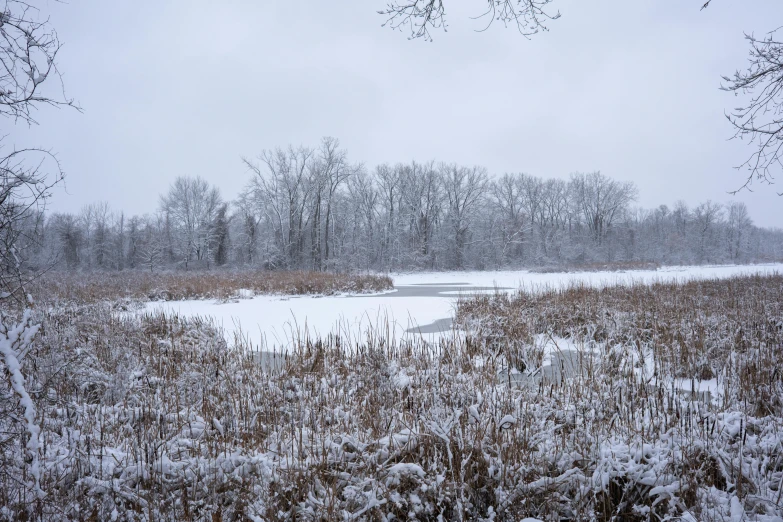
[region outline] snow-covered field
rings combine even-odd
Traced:
[[[149,303],[147,310],[162,309],[188,317],[196,316],[211,317],[224,328],[230,338],[239,327],[252,346],[267,350],[284,350],[298,334],[323,335],[334,332],[354,338],[363,336],[369,327],[383,326],[384,331],[388,327],[398,339],[406,335],[420,335],[431,341],[448,331],[448,319],[452,316],[455,303],[459,296],[473,292],[511,291],[521,288],[532,290],[582,283],[594,286],[662,281],[681,281],[699,278],[725,278],[740,274],[783,272],[783,264],[764,265],[663,267],[657,270],[642,270],[611,272],[537,273],[525,271],[448,272],[429,272],[392,275],[397,290],[375,295],[303,296],[260,296],[224,302],[193,300]],[[438,320],[444,327],[430,326]]]

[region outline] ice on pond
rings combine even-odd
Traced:
[[[186,316],[213,317],[225,330],[229,343],[238,328],[256,349],[285,350],[296,338],[307,334],[311,337],[333,333],[359,340],[373,327],[393,335],[397,339],[414,334],[435,342],[441,335],[451,335],[451,319],[458,297],[478,293],[509,292],[521,288],[534,291],[549,287],[564,287],[576,282],[596,286],[663,281],[681,281],[697,278],[722,278],[742,274],[783,272],[783,264],[760,265],[679,267],[664,267],[657,270],[610,272],[538,273],[526,271],[441,272],[403,274],[392,274],[395,284],[395,291],[370,295],[303,296],[260,296],[228,302],[197,300],[148,303],[147,310],[162,309]]]

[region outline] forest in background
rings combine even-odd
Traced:
[[[682,201],[648,210],[636,206],[638,191],[634,183],[615,180],[598,172],[572,174],[569,179],[545,179],[522,173],[491,176],[485,168],[430,161],[378,165],[373,168],[351,162],[336,138],[323,138],[318,147],[289,147],[265,151],[255,159],[243,159],[251,177],[246,187],[233,202],[223,199],[218,188],[198,177],[179,177],[160,198],[156,213],[132,217],[106,203],[89,204],[77,214],[32,212],[26,218],[24,245],[19,249],[24,265],[34,270],[51,265],[60,270],[197,269],[228,267],[330,271],[375,270],[382,271],[574,266],[601,263],[638,263],[685,264],[766,262],[783,260],[783,230],[755,227],[745,203],[706,201],[692,208]]]

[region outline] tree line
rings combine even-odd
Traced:
[[[107,203],[88,204],[80,213],[29,214],[27,245],[19,250],[28,266],[43,266],[55,260],[59,269],[81,270],[166,269],[205,269],[221,266],[346,271],[351,270],[482,269],[630,262],[689,264],[783,260],[783,230],[755,227],[744,203],[733,201],[723,204],[707,201],[691,208],[683,202],[645,210],[634,205],[639,191],[633,183],[615,180],[598,172],[572,174],[569,179],[546,179],[522,173],[491,177],[485,168],[432,161],[376,165],[372,170],[351,160],[335,138],[324,138],[318,146],[277,148],[243,160],[251,176],[248,184],[234,201],[224,201],[218,189],[199,177],[178,177],[161,198],[155,214],[131,217],[111,209]]]

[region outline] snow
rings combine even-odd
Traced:
[[[591,350],[589,345],[585,345],[581,344],[577,345],[573,339],[567,339],[557,336],[545,334],[536,334],[534,337],[534,346],[541,348],[543,353],[542,367],[551,366],[556,358],[557,354],[569,351],[586,353],[588,352],[597,353],[597,347],[593,347]]]
[[[502,429],[510,429],[517,422],[515,417],[511,415],[505,415],[498,424],[498,426]]]
[[[355,338],[364,334],[371,327],[380,326],[383,332],[388,328],[399,340],[408,329],[427,324],[452,315],[454,303],[453,299],[445,297],[390,298],[386,295],[362,296],[343,295],[334,296],[260,296],[235,302],[219,303],[214,301],[194,300],[150,303],[147,308],[151,310],[158,308],[190,317],[194,316],[213,317],[219,325],[224,327],[227,336],[233,337],[233,332],[240,328],[242,333],[254,347],[267,350],[286,350],[297,336],[308,334],[312,337],[337,333]]]
[[[194,316],[211,317],[225,329],[227,341],[232,343],[234,333],[240,331],[255,349],[286,351],[297,337],[326,335],[336,333],[360,340],[372,327],[391,334],[398,340],[408,335],[420,336],[429,341],[437,341],[440,337],[451,333],[421,333],[415,329],[452,316],[456,302],[459,296],[477,292],[471,288],[505,288],[511,291],[521,288],[532,291],[578,283],[594,286],[665,281],[681,281],[704,278],[724,278],[742,274],[783,272],[783,264],[758,265],[684,266],[663,267],[657,270],[643,270],[607,272],[541,273],[523,271],[449,272],[428,272],[405,274],[391,274],[396,287],[415,286],[444,286],[444,291],[434,290],[432,296],[395,297],[393,291],[371,295],[303,296],[258,296],[231,302],[222,302],[199,300],[156,302],[147,305],[147,310],[160,309],[190,317]],[[463,286],[466,291],[456,291],[448,286]]]
[[[476,295],[493,295],[496,293],[505,291],[498,288],[486,289],[478,288],[473,290],[471,287],[467,287],[463,290],[443,291],[439,292],[440,295],[448,296],[463,297],[468,297]]]
[[[420,465],[412,463],[399,463],[392,465],[389,469],[389,475],[415,475],[423,478],[426,474],[422,467]]]
[[[557,287],[575,283],[584,283],[593,286],[605,286],[615,284],[640,283],[650,283],[658,281],[680,281],[693,279],[724,278],[742,274],[767,274],[783,272],[783,263],[774,264],[738,265],[668,266],[653,270],[570,272],[537,273],[524,270],[514,271],[431,272],[391,274],[396,286],[436,284],[440,285],[465,286],[467,292],[471,286],[491,288],[504,287],[515,289],[522,288],[533,290],[547,285]]]
[[[698,379],[678,378],[674,380],[674,385],[676,389],[700,394],[709,393],[713,400],[719,397],[722,389],[719,384],[717,379]]]
[[[407,389],[411,384],[411,380],[410,375],[409,377],[403,369],[394,377],[393,381],[397,389],[401,391]]]

